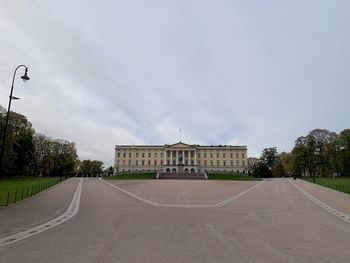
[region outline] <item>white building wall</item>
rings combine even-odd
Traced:
[[[136,146],[128,145],[115,147],[115,172],[142,171],[164,171],[178,169],[178,165],[181,161],[181,158],[185,169],[203,172],[206,170],[208,171],[229,172],[247,172],[247,146],[208,146],[190,145],[182,143],[178,143],[173,145],[155,146]]]

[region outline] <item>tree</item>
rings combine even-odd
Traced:
[[[323,129],[313,129],[306,137],[301,136],[295,141],[295,145],[291,153],[292,161],[292,166],[296,174],[302,174],[311,176],[315,180],[316,173],[322,176],[338,175],[336,176],[350,176],[350,129],[345,129],[339,134]]]
[[[282,164],[283,170],[285,173],[285,175],[290,176],[294,175],[293,158],[292,154],[290,153],[283,152],[279,155],[281,166]]]
[[[261,159],[263,163],[265,163],[270,170],[272,169],[278,159],[278,154],[277,149],[276,147],[273,147],[269,148],[265,148],[262,153]]]
[[[251,174],[252,174],[256,164],[261,161],[257,158],[253,157],[249,157],[247,161],[248,165],[248,173]]]
[[[261,178],[267,178],[272,177],[272,173],[268,166],[264,163],[263,162],[259,162],[255,164],[254,165],[252,168],[252,174],[254,177]]]
[[[75,143],[69,142],[65,140],[58,139],[51,142],[54,155],[52,159],[53,159],[54,163],[54,168],[52,172],[53,176],[59,176],[62,178],[62,176],[68,177],[66,176],[74,173],[75,163],[76,158],[77,160],[77,154],[76,150]]]
[[[325,157],[327,164],[327,174],[335,174],[338,176],[340,175],[341,161],[341,142],[339,138],[340,137],[337,133],[333,132],[331,132],[329,136],[329,141],[326,145],[325,150]]]
[[[77,153],[75,143],[64,140],[58,139],[53,139],[37,133],[34,137],[34,163],[35,171],[37,175],[48,176],[66,176],[75,172],[75,168],[77,157]]]
[[[92,161],[88,159],[89,160],[83,160],[80,165],[78,171],[83,174],[102,174],[103,170],[103,161],[93,160]]]
[[[19,175],[17,176],[31,175],[33,172],[31,165],[32,158],[33,154],[33,140],[34,130],[31,123],[27,119],[25,116],[14,112],[10,112],[9,121],[5,145],[1,145],[1,147],[5,147],[4,149],[3,164],[1,174],[8,176],[12,176]],[[0,106],[0,126],[1,124],[0,135],[2,139],[5,125],[6,110]]]
[[[300,137],[295,141],[295,145],[292,151],[293,159],[293,163],[296,176],[297,175],[305,175],[307,174],[314,178],[317,165],[316,158],[316,143],[313,137],[309,135],[305,137]]]
[[[341,162],[340,167],[342,175],[346,176],[350,176],[350,129],[344,129],[344,130],[340,132],[339,136],[340,148],[340,156]]]
[[[322,176],[325,176],[326,172],[326,166],[324,153],[325,155],[325,150],[326,145],[329,141],[330,137],[330,133],[328,130],[324,129],[313,129],[309,134],[313,139],[315,143],[316,151],[318,158],[318,160],[321,166],[321,172]]]
[[[287,174],[286,173],[283,166],[281,162],[281,160],[276,147],[269,147],[271,148],[266,148],[263,150],[261,158],[260,158],[262,163],[264,163],[268,168],[272,177],[277,177],[284,176]]]

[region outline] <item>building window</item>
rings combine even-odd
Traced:
[[[230,158],[233,158],[233,153],[231,153],[230,156]]]
[[[213,161],[211,159],[210,163],[212,167],[213,165]]]
[[[233,161],[231,161],[231,166],[233,166]]]
[[[148,166],[152,165],[151,164],[151,161],[149,159],[148,161]]]
[[[207,161],[205,159],[204,163],[205,167],[207,165]]]
[[[129,153],[129,158],[131,158],[132,154],[133,153]]]
[[[197,153],[197,157],[200,158],[200,153]]]
[[[239,156],[237,152],[236,154],[236,158],[239,158]]]
[[[142,153],[142,157],[145,157],[145,153]]]
[[[219,160],[217,160],[217,164],[219,167],[220,163]]]
[[[161,158],[163,158],[163,151],[161,154]]]
[[[149,152],[148,157],[151,158],[151,153],[150,154]]]
[[[144,160],[142,160],[142,166],[144,166]]]
[[[118,151],[117,156],[118,157],[120,157],[120,153]]]
[[[154,163],[154,165],[157,165],[157,160],[155,160]]]
[[[205,154],[204,152],[204,158],[208,157],[207,156],[206,152]]]
[[[219,158],[219,153],[217,153],[217,158]]]
[[[243,152],[242,154],[242,158],[245,158],[245,156]]]
[[[226,166],[226,162],[224,160],[223,162],[223,166]]]
[[[245,164],[245,161],[242,161],[242,166],[246,165]]]
[[[168,160],[167,163],[167,165],[170,165],[170,160]]]
[[[129,167],[131,164],[131,160],[129,160],[128,163]]]
[[[138,152],[136,152],[136,159],[138,156]]]
[[[160,164],[163,165],[163,161],[162,159]]]
[[[200,165],[200,161],[198,161],[198,165]]]
[[[124,157],[126,157],[126,153],[124,151],[123,156]]]
[[[135,164],[138,165],[138,161],[137,159]]]
[[[194,151],[191,151],[190,154],[191,157],[194,157]]]
[[[237,159],[236,163],[237,167],[239,165],[239,161]]]
[[[210,158],[213,158],[213,154],[211,152],[210,154]]]
[[[223,154],[223,158],[226,158],[226,156],[224,152]]]
[[[123,165],[125,165],[125,160],[123,160]]]
[[[167,157],[170,157],[170,151],[166,151]]]
[[[155,152],[154,155],[154,157],[157,157],[157,152]]]

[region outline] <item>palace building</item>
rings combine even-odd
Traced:
[[[212,146],[191,145],[180,142],[175,144],[158,146],[156,145],[115,145],[115,158],[114,162],[115,172],[155,171],[164,172],[174,172],[195,173],[207,171],[232,172],[236,172],[247,173],[247,146],[242,146],[220,145]]]

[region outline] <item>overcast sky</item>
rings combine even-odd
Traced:
[[[12,110],[26,115],[37,132],[53,137],[76,142],[80,159],[101,159],[107,166],[112,164],[115,144],[170,144],[179,141],[179,129],[182,128],[182,141],[191,144],[217,144],[248,145],[248,156],[259,156],[263,148],[276,146],[279,152],[291,150],[297,137],[305,135],[314,128],[323,128],[337,132],[350,127],[349,105],[350,93],[350,1],[325,0],[253,1],[175,0],[171,1],[93,0],[0,0],[0,105],[7,107],[12,75],[17,64],[28,65],[31,80],[24,84],[17,78],[14,95],[22,99],[12,103]]]

